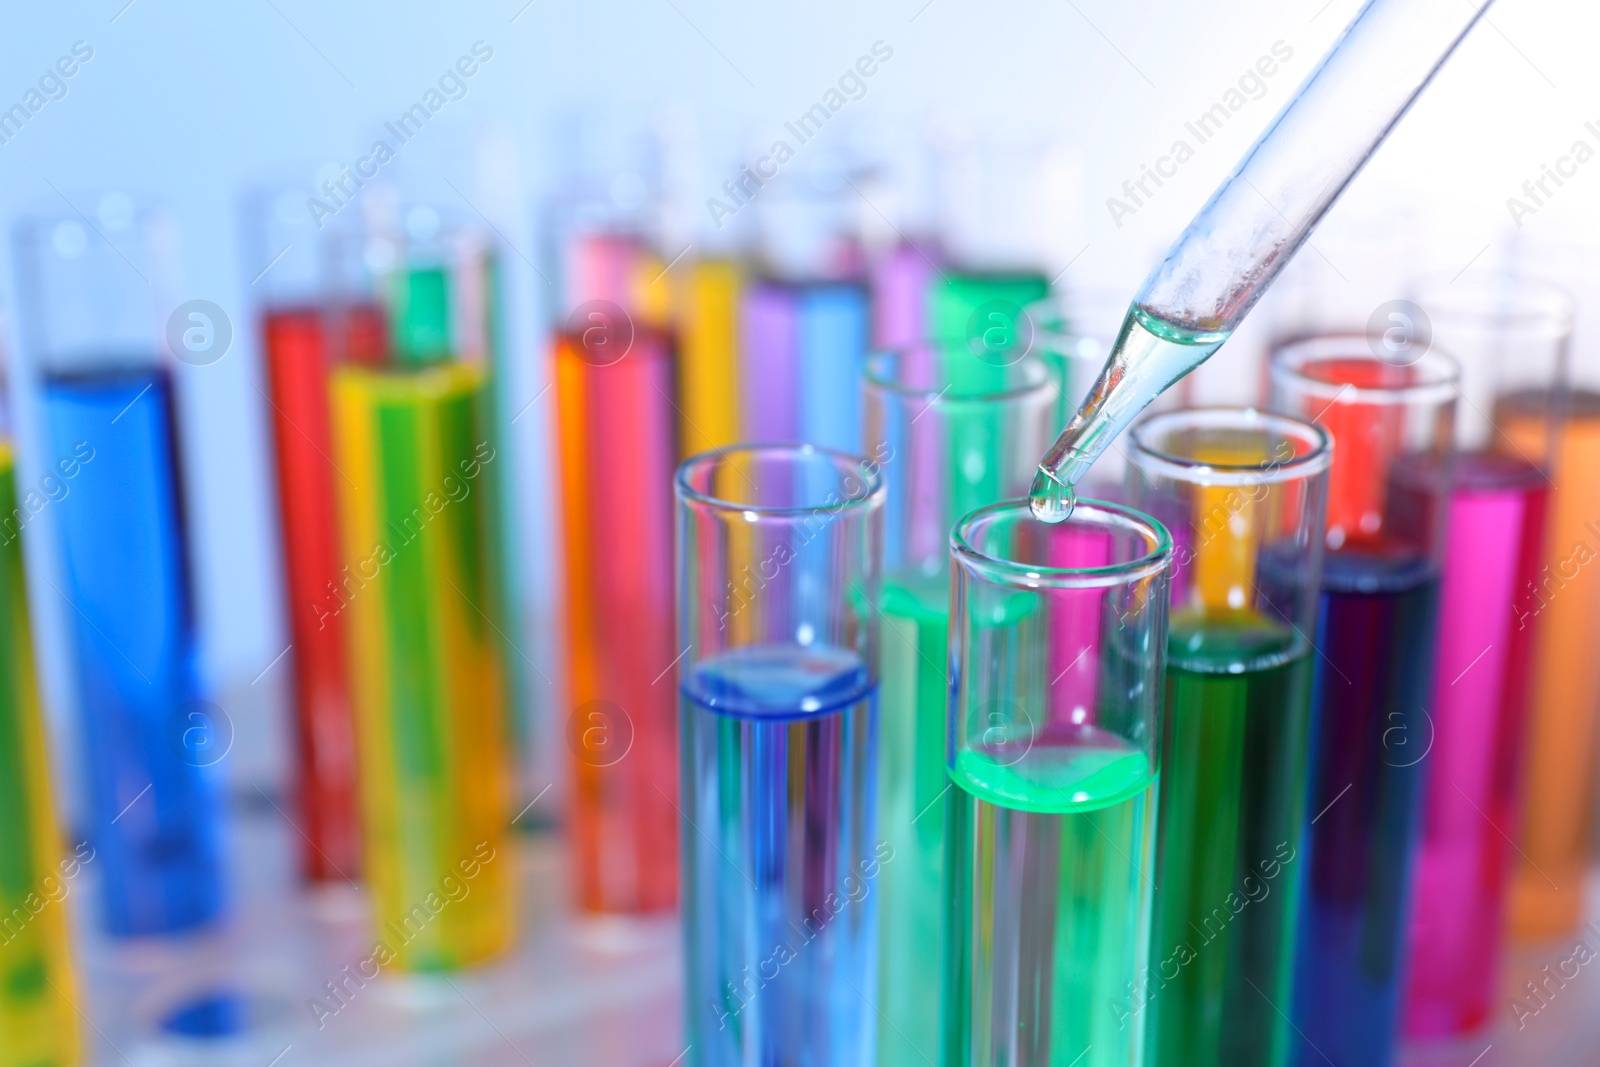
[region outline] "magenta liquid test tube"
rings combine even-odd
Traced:
[[[1405,1032],[1411,1038],[1435,1038],[1471,1032],[1490,1018],[1505,925],[1506,894],[1514,860],[1520,772],[1530,700],[1530,670],[1541,627],[1523,602],[1542,561],[1552,474],[1549,450],[1565,391],[1565,349],[1571,323],[1570,301],[1560,292],[1507,280],[1470,278],[1420,292],[1419,302],[1431,327],[1431,344],[1453,354],[1463,367],[1462,391],[1468,402],[1457,407],[1457,453],[1442,577],[1438,659],[1434,680],[1432,736],[1417,739],[1429,747],[1421,845],[1409,934],[1411,965],[1406,997]],[[1544,431],[1516,440],[1514,420],[1490,422],[1489,412],[1525,406],[1532,397],[1544,413]],[[1396,487],[1426,495],[1428,485]]]

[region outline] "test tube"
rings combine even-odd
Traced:
[[[1468,1033],[1488,1021],[1497,980],[1508,884],[1515,869],[1519,781],[1549,791],[1548,771],[1566,764],[1570,778],[1587,785],[1587,760],[1568,761],[1568,750],[1593,745],[1593,705],[1584,705],[1576,721],[1561,719],[1541,756],[1547,761],[1522,770],[1532,665],[1552,669],[1559,698],[1546,689],[1538,712],[1560,718],[1564,699],[1582,700],[1583,686],[1598,701],[1600,674],[1561,657],[1549,661],[1545,648],[1576,628],[1580,637],[1600,642],[1600,629],[1582,613],[1550,630],[1531,595],[1545,551],[1554,444],[1563,430],[1565,348],[1571,325],[1571,301],[1556,290],[1506,279],[1459,278],[1417,294],[1432,340],[1462,363],[1464,404],[1457,408],[1457,443],[1441,591],[1438,665],[1433,683],[1436,738],[1432,749],[1414,907],[1410,922],[1411,967],[1406,1004],[1406,1034],[1416,1038]],[[1578,845],[1574,877],[1585,866],[1581,816],[1589,792],[1580,786],[1544,799],[1543,819],[1564,823]],[[1549,821],[1528,823],[1533,836],[1545,832]],[[1573,541],[1549,541],[1563,554]]]
[[[162,212],[113,191],[83,205],[96,222],[72,208],[24,219],[16,229],[16,271],[23,295],[21,323],[28,364],[38,373],[47,463],[77,462],[70,492],[46,513],[58,536],[59,576],[52,584],[64,603],[85,770],[87,837],[103,879],[100,906],[104,928],[118,936],[165,934],[191,929],[215,918],[224,905],[216,752],[212,745],[221,727],[215,707],[204,702],[198,674],[193,595],[186,542],[175,392],[163,328],[217,341],[220,309],[184,312],[167,299],[175,236]]]
[[[881,835],[897,856],[879,878],[878,1008],[881,1013],[876,1062],[886,1067],[937,1060],[940,982],[942,971],[943,798],[949,785],[945,769],[949,601],[949,532],[961,516],[983,505],[1026,493],[1034,465],[1033,453],[1053,435],[1057,385],[1043,365],[1030,356],[992,366],[959,344],[914,346],[870,356],[865,372],[864,433],[868,453],[883,464],[886,493],[880,701],[879,800]]]
[[[1136,984],[1128,1015],[1147,1026],[1148,1064],[1239,1067],[1288,1063],[1292,1033],[1288,1017],[1273,1008],[1291,1004],[1299,879],[1305,864],[1303,833],[1311,716],[1312,644],[1318,606],[1329,453],[1327,433],[1297,419],[1241,408],[1214,408],[1161,413],[1135,425],[1129,450],[1128,499],[1166,524],[1175,542],[1167,648],[1153,931],[1149,962]]]
[[[765,441],[798,440],[853,452],[860,444],[860,402],[858,381],[865,358],[869,325],[869,303],[865,286],[853,281],[812,280],[795,282],[766,279],[752,285],[745,314],[744,337],[745,372],[742,377],[745,438]]]
[[[1435,348],[1406,356],[1410,363],[1381,358],[1382,338],[1335,334],[1294,343],[1274,351],[1269,367],[1275,408],[1317,423],[1332,439],[1323,576],[1315,643],[1307,868],[1298,940],[1294,1006],[1276,1005],[1294,1018],[1297,1060],[1389,1065],[1395,1054],[1405,983],[1407,929],[1424,802],[1423,783],[1434,726],[1433,693],[1458,373],[1454,361]]]
[[[677,902],[677,741],[673,697],[679,652],[672,634],[672,471],[679,449],[673,398],[677,369],[670,336],[607,311],[583,331],[562,331],[555,336],[555,383],[563,524],[568,717],[565,735],[571,755],[571,795],[568,824],[578,905],[590,913],[637,913],[665,910]]]
[[[1130,1022],[1132,994],[1149,952],[1161,697],[1172,545],[1165,528],[1136,510],[1085,500],[1062,524],[1039,523],[1021,499],[967,514],[952,533],[951,646],[945,877],[946,932],[942,1063],[1005,1067],[1077,1061],[1085,1067],[1132,1067],[1143,1062],[1144,1027]]]
[[[740,302],[744,285],[743,270],[737,262],[725,259],[705,259],[688,264],[682,293],[679,329],[682,356],[679,368],[678,396],[683,423],[681,435],[683,452],[693,454],[729,445],[740,438],[740,414],[741,368],[739,356]]]
[[[332,375],[331,396],[344,566],[331,610],[346,615],[362,806],[365,867],[373,901],[374,933],[401,970],[446,971],[486,960],[510,946],[514,922],[514,876],[505,841],[510,821],[511,764],[500,648],[501,612],[491,559],[493,466],[502,459],[492,442],[485,412],[487,374],[479,364],[446,362],[414,367],[342,365]]]
[[[1513,936],[1531,940],[1553,938],[1573,929],[1583,918],[1585,873],[1590,865],[1597,709],[1600,705],[1600,667],[1593,654],[1600,641],[1600,584],[1586,563],[1600,552],[1595,518],[1600,515],[1600,395],[1588,388],[1564,389],[1562,376],[1571,324],[1570,306],[1562,294],[1524,284],[1518,293],[1496,293],[1479,318],[1498,363],[1516,378],[1493,399],[1494,451],[1541,465],[1549,479],[1541,484],[1548,494],[1543,543],[1527,573],[1517,573],[1511,609],[1520,636],[1533,631],[1525,746],[1520,765],[1521,811],[1505,815],[1516,820],[1518,849],[1510,887],[1509,922]]]
[[[0,525],[0,677],[6,681],[0,692],[0,1067],[29,1067],[36,1064],[69,1065],[81,1062],[80,1021],[75,1007],[76,977],[69,947],[67,901],[74,879],[95,854],[85,841],[65,855],[53,803],[44,721],[36,682],[32,630],[23,566],[21,529],[27,515],[18,498],[15,458],[10,439],[0,435],[0,500],[8,511]],[[80,472],[81,465],[75,457],[44,475],[56,483]]]
[[[1045,298],[1049,291],[1049,281],[1044,275],[1025,270],[984,272],[949,270],[933,281],[928,298],[926,337],[942,341],[962,339],[987,342],[990,349],[1011,347],[1019,331],[1018,322],[1026,308]]]
[[[769,280],[758,280],[746,289],[741,317],[741,346],[744,356],[744,372],[740,377],[742,426],[741,439],[749,441],[794,441],[802,439],[799,396],[799,292],[793,287]]]
[[[374,302],[339,300],[331,291],[318,251],[323,247],[306,206],[308,191],[290,187],[255,189],[246,195],[247,267],[261,290],[260,331],[279,505],[296,752],[295,779],[301,869],[311,881],[352,879],[360,874],[359,819],[355,769],[355,742],[346,663],[345,620],[329,607],[329,593],[337,588],[342,557],[337,520],[337,498],[327,380],[334,360],[377,360],[386,346],[383,314]]]
[[[873,263],[871,268],[872,328],[872,345],[874,350],[896,349],[920,343],[927,337],[929,295],[939,270],[940,254],[930,244],[903,239]]]
[[[880,878],[902,858],[879,834],[876,817],[878,624],[874,608],[881,562],[883,486],[879,462],[803,445],[743,446],[686,460],[677,474],[679,640],[687,647],[680,685],[686,1003],[689,1062],[704,1067],[783,1062],[862,1064],[873,1062],[873,959]]]

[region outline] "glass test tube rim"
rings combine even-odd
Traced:
[[[956,343],[925,342],[918,344],[878,350],[869,355],[864,366],[863,375],[868,387],[903,398],[924,399],[932,406],[946,408],[969,404],[989,404],[1025,397],[1042,391],[1055,384],[1048,369],[1030,350],[1008,364],[988,364],[998,370],[1024,369],[1026,380],[994,389],[957,390],[950,385],[940,388],[907,384],[900,371],[904,357],[921,350],[938,351],[946,349],[962,350]]]
[[[1342,332],[1319,334],[1294,340],[1272,349],[1268,361],[1269,373],[1274,383],[1296,394],[1319,397],[1333,403],[1356,405],[1423,405],[1452,399],[1459,395],[1460,369],[1457,359],[1432,345],[1414,361],[1407,363],[1384,360],[1375,353],[1373,346],[1380,339],[1369,334]],[[1407,384],[1361,386],[1314,377],[1304,370],[1312,364],[1336,359],[1358,361],[1395,368],[1417,368],[1427,376],[1423,380]]]
[[[1490,328],[1507,333],[1530,332],[1539,337],[1560,338],[1571,333],[1576,304],[1571,294],[1559,285],[1535,276],[1472,274],[1453,280],[1441,274],[1420,276],[1411,286],[1414,300],[1429,316],[1447,312],[1452,322],[1474,328]]]
[[[802,442],[761,442],[740,444],[698,453],[682,461],[674,477],[674,488],[679,499],[701,511],[742,516],[748,523],[801,521],[825,510],[836,517],[881,507],[887,493],[881,466],[868,458],[828,447]],[[824,499],[805,505],[774,505],[732,500],[698,488],[694,484],[695,477],[710,473],[739,457],[785,460],[793,467],[795,457],[817,457],[829,464],[842,482],[846,478],[860,478],[863,483],[863,490],[831,503]]]
[[[1326,430],[1317,424],[1290,415],[1251,406],[1184,407],[1144,418],[1130,430],[1129,463],[1145,471],[1185,483],[1203,486],[1240,486],[1271,485],[1307,479],[1330,469],[1334,442]],[[1309,450],[1288,460],[1238,464],[1199,460],[1156,447],[1151,439],[1162,433],[1188,429],[1258,430],[1283,436],[1307,446]]]
[[[953,526],[950,541],[952,559],[990,583],[1024,589],[1087,590],[1128,585],[1169,572],[1174,542],[1167,528],[1155,518],[1135,508],[1113,502],[1080,498],[1072,515],[1061,523],[1045,524],[1034,518],[1027,498],[1002,501],[971,511]],[[974,532],[989,522],[1011,517],[1055,531],[1080,526],[1143,537],[1147,551],[1124,562],[1090,567],[1066,567],[1026,563],[981,551],[974,542]]]

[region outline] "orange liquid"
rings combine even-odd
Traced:
[[[1581,922],[1584,877],[1589,863],[1597,713],[1600,708],[1600,393],[1574,394],[1569,417],[1550,440],[1553,480],[1544,564],[1532,589],[1521,590],[1512,608],[1522,624],[1538,626],[1523,772],[1523,799],[1518,863],[1510,899],[1510,925],[1514,937],[1539,940],[1569,931]],[[1517,395],[1498,404],[1494,420],[1508,440],[1502,447],[1536,458],[1544,454],[1549,430],[1538,398]]]

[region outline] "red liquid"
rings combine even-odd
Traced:
[[[1434,739],[1428,762],[1423,836],[1410,929],[1411,966],[1405,1022],[1409,1037],[1433,1037],[1469,1032],[1484,1023],[1492,1010],[1506,893],[1514,855],[1509,844],[1516,833],[1516,780],[1528,703],[1528,669],[1534,625],[1518,616],[1519,595],[1536,576],[1543,546],[1547,482],[1539,470],[1518,459],[1472,454],[1457,457],[1441,595],[1439,650],[1433,689]]]
[[[557,335],[555,360],[564,527],[568,699],[563,733],[572,756],[572,796],[569,821],[578,904],[590,912],[641,912],[671,908],[677,901],[678,833],[677,686],[673,577],[673,475],[678,449],[674,403],[675,361],[668,336],[641,326],[626,356],[613,362],[590,355],[573,335]]]
[[[353,878],[360,868],[353,728],[346,672],[339,543],[334,480],[340,476],[332,465],[327,377],[330,360],[326,340],[328,319],[319,308],[274,309],[265,315],[263,330],[281,516],[286,602],[290,639],[297,750],[298,823],[303,869],[311,880]],[[382,346],[382,313],[375,307],[345,309],[336,328],[345,341],[338,347],[350,358],[369,363]]]

